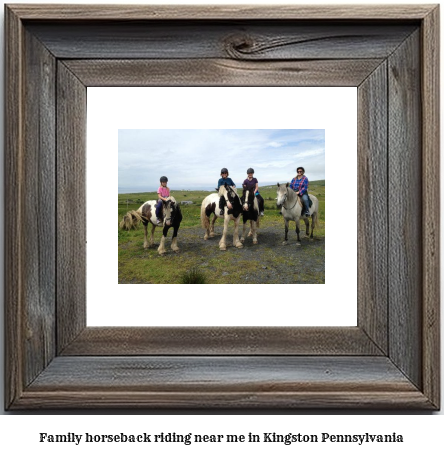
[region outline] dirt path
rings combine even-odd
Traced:
[[[310,241],[305,232],[301,233],[301,245],[297,245],[294,224],[290,226],[287,245],[282,245],[284,238],[284,230],[283,223],[259,228],[258,245],[252,245],[252,238],[247,238],[242,249],[235,248],[232,244],[233,227],[230,227],[227,239],[229,243],[226,251],[220,251],[218,245],[222,232],[222,227],[216,225],[216,236],[206,241],[203,238],[203,229],[199,227],[180,229],[179,234],[179,245],[181,249],[180,255],[195,256],[197,266],[204,268],[210,268],[217,262],[229,262],[231,267],[235,267],[236,271],[243,271],[234,278],[236,283],[251,283],[255,284],[270,283],[279,283],[283,284],[296,283],[325,283],[325,238],[316,238]],[[226,272],[228,283],[230,273]]]

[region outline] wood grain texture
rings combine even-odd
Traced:
[[[381,351],[365,332],[356,327],[309,328],[283,327],[250,327],[246,328],[236,327],[203,327],[199,328],[185,327],[145,327],[141,328],[127,327],[87,327],[60,355],[65,356],[75,355],[88,356],[103,356],[118,355],[122,356],[147,355],[308,355],[381,355]]]
[[[439,133],[440,117],[439,109],[440,103],[440,90],[439,53],[440,49],[439,30],[439,5],[424,19],[421,38],[422,48],[422,53],[425,57],[422,66],[422,79],[423,83],[421,92],[423,113],[422,122],[423,135],[422,140],[422,167],[423,229],[423,279],[424,283],[423,292],[423,320],[422,324],[424,352],[423,357],[423,384],[424,390],[433,403],[439,404],[441,395],[439,385],[440,359],[440,333],[439,329],[440,315],[440,214],[438,209],[440,205],[440,137]]]
[[[250,407],[315,408],[366,408],[397,408],[401,407],[430,408],[428,401],[399,371],[386,357],[218,357],[174,357],[58,357],[27,391],[17,407],[37,407],[42,404],[53,407],[129,407],[141,408],[147,405],[159,408],[209,408],[246,408]]]
[[[62,63],[58,63],[57,74],[57,224],[57,313],[58,336],[57,345],[59,352],[76,337],[86,325],[86,88]]]
[[[22,271],[23,265],[22,235],[23,205],[22,200],[23,194],[22,179],[23,141],[23,117],[22,104],[24,99],[21,69],[21,46],[23,31],[19,20],[7,9],[5,15],[5,133],[5,214],[9,214],[5,219],[5,338],[5,407],[7,408],[22,394],[23,388],[23,313],[22,309],[24,305],[22,289],[23,275]]]
[[[318,5],[284,5],[272,6],[238,5],[209,5],[205,6],[151,5],[147,6],[139,5],[106,5],[106,9],[103,5],[39,5],[11,4],[7,6],[19,17],[23,20],[54,20],[75,21],[80,19],[84,21],[91,20],[185,20],[216,20],[269,19],[286,20],[290,19],[315,20],[422,20],[435,5],[376,5]]]
[[[389,273],[388,266],[388,144],[387,64],[385,60],[360,86],[358,92],[358,231],[358,325],[380,348],[384,354],[388,354],[388,344],[387,331],[388,317],[387,282]]]
[[[389,166],[388,170],[389,192],[389,255],[388,259],[390,275],[388,288],[389,310],[389,356],[413,383],[420,387],[422,383],[422,317],[421,313],[423,286],[422,279],[422,208],[421,111],[420,52],[419,45],[420,35],[419,30],[407,40],[388,60],[389,132]]]
[[[28,76],[25,80],[24,91],[25,109],[24,122],[24,153],[22,183],[27,186],[23,190],[23,218],[21,228],[23,232],[23,276],[26,280],[23,284],[25,322],[24,326],[25,336],[25,357],[26,373],[24,379],[25,385],[30,384],[55,355],[56,322],[55,301],[55,242],[56,236],[55,215],[55,174],[56,122],[55,59],[41,44],[36,38],[25,32],[25,71]]]
[[[97,22],[64,24],[54,23],[50,24],[30,23],[27,28],[58,58],[97,59],[170,59],[221,58],[234,60],[333,59],[387,58],[418,26],[413,24],[386,25],[380,22],[377,27],[368,23],[354,24],[325,24],[301,22],[245,21],[204,21],[162,21],[158,22],[117,23]]]
[[[91,60],[64,60],[65,65],[87,86],[133,86],[137,87],[144,86],[326,86],[357,86],[384,60],[378,59],[287,61],[237,61],[225,59],[190,59],[168,60]]]

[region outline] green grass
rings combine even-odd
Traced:
[[[185,271],[181,276],[181,278],[180,283],[185,284],[205,284],[206,282],[206,278],[205,273],[202,272],[198,267],[194,266],[189,270]]]
[[[242,269],[251,269],[258,268],[265,262],[271,265],[277,262],[286,261],[286,258],[277,258],[272,250],[259,245],[261,254],[257,262],[247,262],[244,266],[241,259],[234,263],[229,259],[238,257],[241,253],[235,249],[230,249],[230,255],[217,249],[217,242],[212,242],[211,247],[215,249],[210,258],[205,252],[192,258],[186,255],[170,253],[162,257],[158,254],[157,249],[162,233],[161,229],[156,229],[154,239],[156,248],[143,249],[143,228],[141,224],[139,229],[128,232],[118,229],[119,263],[119,283],[181,283],[185,274],[194,268],[204,268],[206,283],[242,283]],[[200,209],[203,199],[212,192],[202,191],[182,191],[172,190],[171,194],[178,202],[185,201],[193,201],[193,205],[181,205],[183,220],[181,224],[179,237],[183,236],[187,228],[200,227]],[[261,228],[272,226],[283,228],[282,218],[276,205],[276,185],[260,187],[260,192],[265,201],[265,216],[261,220]],[[137,210],[145,201],[157,199],[157,195],[154,191],[145,193],[118,194],[118,223],[125,213],[130,210]],[[319,238],[325,237],[325,181],[310,182],[309,192],[317,197],[320,205],[318,226],[314,235]],[[308,272],[304,274],[304,280],[312,279],[314,284],[318,280]],[[323,250],[312,249],[314,255],[323,255]],[[171,233],[166,245],[168,250],[171,239]],[[294,222],[290,222],[290,230],[294,230]],[[305,230],[305,225],[301,223],[301,230]]]

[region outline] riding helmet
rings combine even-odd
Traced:
[[[253,175],[254,173],[254,169],[252,168],[248,168],[247,173],[248,174],[252,173]]]
[[[221,174],[226,173],[228,174],[228,169],[226,168],[222,168],[221,170]]]
[[[166,176],[162,176],[161,178],[160,176],[160,182],[168,182],[168,178]]]
[[[305,169],[304,168],[300,166],[300,167],[299,166],[296,170],[296,172],[300,169],[304,172],[302,173],[305,173]]]

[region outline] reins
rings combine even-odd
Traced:
[[[282,204],[283,208],[288,211],[292,210],[296,205],[298,201],[298,199],[296,195],[296,199],[295,203],[292,208],[288,209],[286,208],[284,204],[286,203],[284,203]],[[286,197],[288,197],[288,191],[287,189]]]

